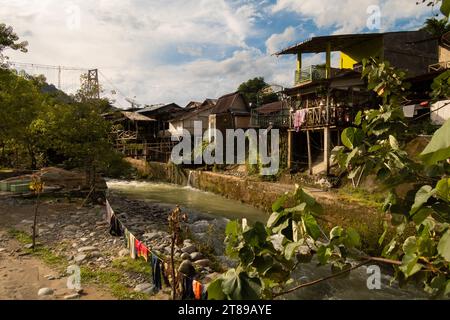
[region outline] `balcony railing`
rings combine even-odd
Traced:
[[[450,69],[450,61],[443,61],[436,64],[431,65],[428,67],[429,71],[429,72],[440,71],[441,71],[445,70]]]
[[[305,120],[299,129],[307,129],[324,127],[329,126],[333,126],[344,127],[349,125],[353,122],[355,117],[358,110],[357,108],[342,106],[337,107],[330,107],[327,111],[327,107],[315,107],[306,109],[306,113]],[[295,115],[293,114],[291,118],[291,128],[296,129],[294,125],[294,119]]]
[[[275,128],[289,128],[291,124],[291,115],[289,109],[285,109],[276,113],[266,114],[259,114],[256,110],[252,110],[251,115],[251,125],[254,127],[267,128],[271,126]]]
[[[304,121],[299,129],[307,129],[324,127],[329,126],[334,126],[345,127],[349,125],[354,121],[358,108],[343,106],[337,107],[330,107],[328,111],[326,107],[315,107],[306,109],[306,115]],[[284,128],[297,129],[294,125],[294,120],[295,114],[286,109],[274,114],[260,114],[255,110],[252,111],[251,118],[251,125],[254,127],[267,128],[271,126],[274,128]]]
[[[313,65],[300,71],[296,69],[295,76],[295,83],[296,85],[300,84],[319,80],[326,79],[326,66],[320,65]],[[331,72],[330,77],[332,77],[336,76],[341,69],[331,68]]]

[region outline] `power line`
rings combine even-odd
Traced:
[[[23,66],[27,67],[31,67],[47,69],[61,70],[72,71],[87,71],[91,69],[89,68],[74,67],[64,66],[48,65],[44,64],[28,63],[12,61],[8,61],[9,64],[16,66],[23,67]]]

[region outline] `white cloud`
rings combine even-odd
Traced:
[[[300,26],[287,27],[282,33],[270,35],[270,21],[277,18],[277,13],[286,11],[297,12],[303,19],[312,19],[318,27],[334,27],[339,31],[357,31],[364,26],[367,18],[366,9],[368,4],[383,2],[383,24],[392,24],[400,17],[420,17],[419,9],[409,0],[393,0],[389,1],[373,0],[332,0],[278,0],[274,6],[267,0],[154,0],[100,0],[96,1],[76,0],[1,0],[0,21],[12,25],[22,39],[30,42],[28,54],[8,52],[13,60],[52,65],[75,66],[100,69],[124,95],[146,104],[174,101],[182,105],[189,101],[218,96],[235,90],[241,82],[256,76],[264,76],[268,82],[288,86],[293,85],[294,73],[294,57],[276,58],[268,54],[285,46],[304,39]],[[78,72],[63,71],[63,85],[72,86],[77,82]],[[304,65],[323,62],[319,54],[304,58]],[[51,70],[46,74],[51,82],[57,83],[57,71]],[[113,87],[101,77],[102,84],[109,92]],[[116,95],[122,107],[129,105]],[[261,43],[255,44],[254,38]]]
[[[299,35],[294,27],[290,26],[285,29],[283,33],[279,34],[274,34],[269,37],[266,42],[267,51],[270,55],[278,51],[298,37]]]
[[[296,12],[301,16],[311,19],[319,28],[330,27],[336,27],[335,33],[344,33],[361,32],[366,28],[369,15],[367,12],[368,7],[372,5],[378,5],[381,10],[381,27],[379,31],[387,30],[392,27],[396,20],[407,18],[410,19],[420,19],[424,14],[429,16],[430,12],[425,5],[416,5],[416,1],[406,0],[360,0],[356,1],[352,0],[323,0],[319,1],[315,0],[277,0],[276,4],[272,7],[272,12],[276,13],[284,11]]]

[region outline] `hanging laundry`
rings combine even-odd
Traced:
[[[193,280],[192,284],[193,290],[194,295],[196,300],[201,300],[203,291],[203,287],[201,283],[196,280]]]
[[[107,199],[106,201],[106,217],[105,217],[107,222],[110,223],[111,219],[114,214],[114,213]]]
[[[124,228],[124,243],[126,248],[129,249],[129,234],[130,234],[128,230],[129,229]]]
[[[182,300],[193,300],[195,297],[193,289],[193,280],[184,275],[181,275],[182,281]]]
[[[141,243],[139,240],[135,239],[135,245],[134,243],[136,255],[138,257],[142,257],[140,256],[141,250],[140,251]]]
[[[161,262],[159,258],[155,255],[152,253],[151,265],[152,269],[152,276],[153,284],[155,288],[156,292],[157,292],[162,289],[161,272]]]
[[[294,115],[294,127],[297,133],[298,132],[299,132],[301,128],[305,121],[307,113],[307,110],[305,109],[300,109],[302,110],[297,110]]]
[[[170,278],[172,277],[171,270],[171,269],[168,264],[169,263],[162,263],[161,266],[161,272],[164,283],[167,287],[171,287],[169,279]]]
[[[142,243],[141,243],[139,256],[144,258],[147,263],[148,261],[148,255],[149,251],[147,247]]]
[[[136,259],[136,253],[135,240],[136,240],[134,235],[130,233],[129,234],[129,244],[130,256],[132,259]]]
[[[415,116],[416,112],[416,105],[406,105],[408,106],[403,106],[403,112],[405,117],[409,118],[413,118]]]
[[[123,229],[122,225],[115,215],[113,214],[110,220],[110,226],[109,233],[113,236],[118,237],[123,236]]]

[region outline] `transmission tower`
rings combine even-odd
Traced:
[[[90,93],[92,93],[93,97],[91,98],[100,99],[100,89],[99,84],[98,69],[90,69],[92,70],[88,70],[88,88]]]

